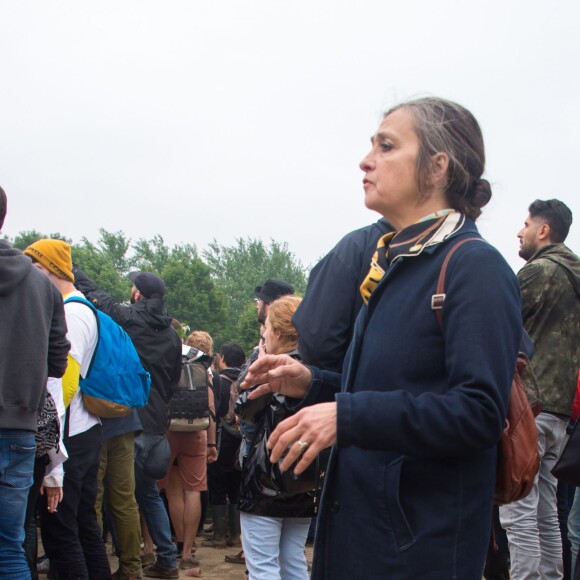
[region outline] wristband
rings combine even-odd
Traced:
[[[209,448],[217,448],[217,444],[213,443],[208,443],[207,446]]]

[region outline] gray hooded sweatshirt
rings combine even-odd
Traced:
[[[4,241],[0,241],[0,429],[15,429],[36,431],[37,413],[43,408],[48,376],[60,377],[65,373],[70,345],[66,337],[67,330],[62,297],[57,289],[46,276],[33,266],[30,259]]]

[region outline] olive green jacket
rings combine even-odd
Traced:
[[[570,274],[578,287],[580,283],[580,258],[563,244],[553,244],[540,248],[517,274],[521,289],[522,311],[524,326],[534,343],[536,349],[532,361],[542,400],[542,411],[546,411],[566,415],[570,414],[576,389],[580,364],[580,300],[569,278]]]

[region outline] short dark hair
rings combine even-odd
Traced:
[[[244,364],[246,357],[245,353],[243,349],[239,344],[235,343],[227,343],[222,345],[220,351],[220,355],[223,356],[225,364],[229,367],[236,368],[240,368]]]
[[[531,218],[540,218],[546,222],[550,228],[550,241],[554,243],[563,243],[567,237],[572,223],[572,212],[564,203],[556,199],[548,200],[535,200],[528,208]]]
[[[1,186],[0,187],[0,231],[3,226],[7,211],[7,197],[5,192]]]

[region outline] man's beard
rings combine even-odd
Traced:
[[[537,250],[538,249],[530,244],[522,244],[519,250],[519,256],[525,260],[526,261],[528,261],[536,252]]]

